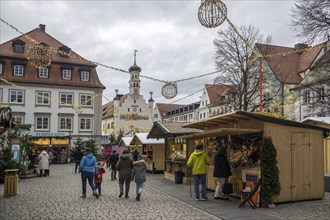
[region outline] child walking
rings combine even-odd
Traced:
[[[104,172],[105,174],[105,169],[103,168],[104,164],[100,165],[102,164],[99,162],[97,163],[98,167],[98,171],[96,175],[95,173],[94,180],[95,186],[98,191],[99,196],[101,196],[101,190],[102,176]]]
[[[146,171],[146,165],[144,160],[140,160],[133,162],[133,169],[132,176],[132,180],[135,180],[136,186],[136,200],[139,201],[140,201],[141,196],[143,188],[143,184],[146,180],[145,169]]]

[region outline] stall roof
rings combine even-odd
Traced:
[[[316,126],[322,127],[330,130],[330,117],[308,117],[302,121],[302,123]]]
[[[235,112],[229,113],[205,119],[195,122],[184,125],[183,126],[183,127],[188,128],[193,128],[205,130],[205,128],[208,128],[216,126],[221,127],[221,124],[226,124],[229,122],[235,122],[241,120],[249,120],[249,118],[251,118],[262,121],[267,122],[279,124],[296,127],[313,129],[326,131],[327,129],[310,125],[290,120],[277,118],[272,117],[256,113],[250,112],[241,111],[237,111]]]
[[[130,143],[130,145],[132,145],[136,144],[137,141],[139,141],[139,143],[144,144],[164,144],[165,142],[163,138],[149,138],[147,137],[149,133],[136,133],[132,139]]]
[[[196,138],[200,138],[216,136],[223,135],[230,135],[228,134],[235,135],[245,134],[256,133],[261,132],[261,129],[252,129],[234,128],[220,128],[218,129],[214,129],[202,132],[199,132],[188,135],[180,136],[180,138],[192,139]]]
[[[183,128],[182,126],[188,123],[184,122],[186,123],[180,122],[154,122],[154,124],[149,133],[147,137],[150,138],[166,138],[179,136],[186,135],[198,132],[200,132],[203,130],[192,128]]]
[[[118,146],[121,146],[121,142],[122,144],[123,142],[124,146],[129,146],[131,141],[133,138],[134,137],[128,136],[124,137],[123,136],[118,144]]]

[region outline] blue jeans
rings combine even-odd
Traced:
[[[143,183],[136,183],[136,196],[138,196],[138,194],[141,194],[143,189]]]
[[[195,194],[196,198],[200,199],[199,192],[199,184],[201,180],[202,190],[202,198],[206,198],[206,174],[196,174],[198,175],[194,175],[194,186]]]
[[[90,186],[93,191],[93,193],[96,189],[96,188],[93,181],[94,173],[83,171],[81,172],[82,186],[82,190],[83,194],[86,194],[86,184],[88,179],[88,182]]]

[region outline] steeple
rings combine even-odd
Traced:
[[[141,68],[136,65],[136,54],[137,50],[134,50],[134,64],[129,69],[130,74],[129,87],[129,94],[135,94],[140,95],[140,82],[141,82],[139,78],[140,72],[141,72]]]

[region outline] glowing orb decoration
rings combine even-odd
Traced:
[[[201,24],[206,27],[210,28],[214,28],[220,25],[226,20],[227,14],[227,9],[225,4],[220,0],[203,0],[198,10],[198,17]]]
[[[50,48],[48,46],[41,44],[31,47],[28,53],[28,57],[29,63],[37,68],[44,68],[48,67],[51,63],[51,61],[52,57]]]

